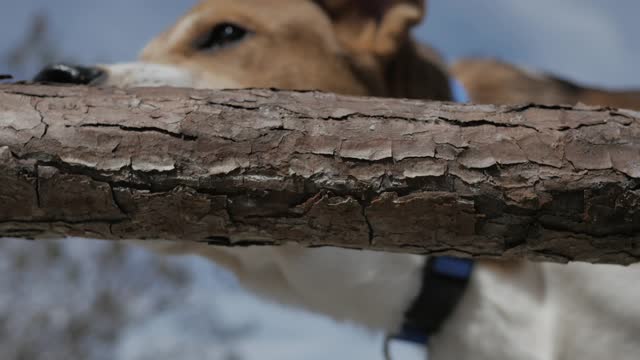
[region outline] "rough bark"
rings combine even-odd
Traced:
[[[38,238],[71,235],[105,239],[166,239],[240,245],[294,241],[312,246],[331,245],[433,254],[451,253],[482,256],[525,257],[548,260],[629,263],[640,260],[640,112],[591,107],[466,105],[419,101],[346,97],[314,92],[247,91],[207,91],[161,88],[128,90],[18,85],[1,85],[0,90],[0,236]]]

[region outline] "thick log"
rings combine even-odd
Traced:
[[[348,97],[314,92],[288,92],[263,90],[219,91],[161,88],[129,90],[22,85],[0,85],[0,236],[30,238],[77,236],[105,239],[165,239],[239,245],[274,244],[293,240],[310,246],[330,245],[432,254],[448,253],[478,256],[525,257],[544,260],[630,263],[640,260],[640,112],[595,107],[466,105],[408,100]]]

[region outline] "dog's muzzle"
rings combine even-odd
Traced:
[[[190,71],[175,66],[140,62],[130,62],[104,65],[88,66],[80,66],[64,64],[57,64],[46,67],[33,78],[35,82],[56,83],[82,85],[113,86],[122,88],[135,87],[173,86],[178,87],[215,87],[200,83]]]
[[[121,88],[166,86],[194,88],[223,89],[242,88],[238,83],[214,71],[194,73],[187,68],[173,65],[140,62],[121,63],[91,66],[79,66],[64,64],[57,64],[46,67],[35,76],[34,81],[39,82],[102,86],[113,86]]]
[[[41,70],[33,79],[35,82],[58,83],[68,84],[87,85],[92,83],[101,78],[105,75],[105,71],[96,67],[89,67],[65,64],[60,63],[48,66]]]

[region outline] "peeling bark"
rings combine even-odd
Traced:
[[[525,257],[542,260],[629,263],[640,260],[640,112],[595,107],[466,105],[408,100],[354,98],[314,92],[286,92],[261,90],[213,91],[161,88],[129,90],[21,85],[0,85],[0,237],[42,238],[70,235],[106,239],[165,239],[239,245],[276,244],[291,240],[311,246],[329,245],[431,254],[452,254],[480,256]]]

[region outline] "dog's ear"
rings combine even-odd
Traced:
[[[383,57],[390,56],[400,49],[408,39],[410,29],[421,21],[425,13],[426,0],[313,0],[326,11],[334,24],[339,39],[354,52],[367,52]]]

